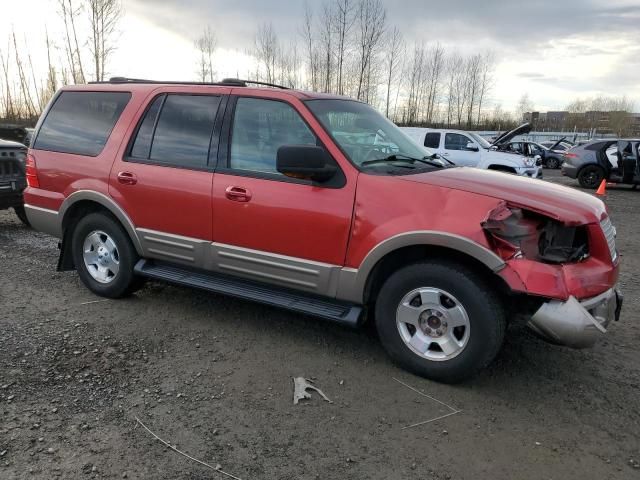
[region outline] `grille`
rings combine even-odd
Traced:
[[[609,217],[605,217],[600,223],[601,227],[606,238],[607,242],[610,252],[612,260],[614,261],[617,259],[616,242],[615,244],[616,230],[614,226],[613,226]]]
[[[0,178],[5,177],[14,177],[19,176],[20,172],[19,166],[13,161],[3,161],[0,157]]]

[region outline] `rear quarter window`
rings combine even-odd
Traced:
[[[425,139],[424,146],[430,148],[435,149],[439,148],[440,141],[441,135],[439,132],[430,132],[426,134]]]
[[[131,97],[129,92],[79,92],[65,91],[60,94],[49,111],[37,135],[34,145],[34,149],[91,156],[98,156],[102,151],[112,130]]]

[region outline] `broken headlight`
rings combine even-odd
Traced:
[[[549,263],[568,263],[580,261],[588,257],[588,237],[586,228],[582,226],[567,226],[542,215],[518,208],[512,208],[503,204],[490,212],[486,220],[481,224],[498,255],[505,259],[516,258],[524,258]]]

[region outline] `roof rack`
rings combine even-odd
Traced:
[[[89,84],[127,84],[131,83],[140,84],[163,84],[186,85],[199,85],[222,86],[247,87],[248,84],[283,89],[290,89],[287,87],[271,83],[251,80],[247,80],[232,78],[226,78],[219,82],[204,82],[182,81],[163,81],[142,79],[123,77],[112,77],[107,81],[97,81],[89,82]]]

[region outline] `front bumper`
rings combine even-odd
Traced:
[[[527,325],[535,332],[550,342],[574,348],[585,348],[591,346],[606,333],[606,328],[612,320],[619,320],[623,297],[615,287],[597,296],[580,302],[573,296],[564,302],[553,300],[544,303],[534,314]]]

